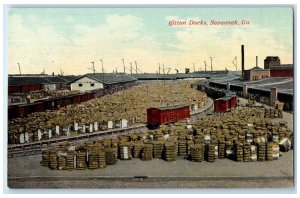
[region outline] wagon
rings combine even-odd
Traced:
[[[148,108],[147,111],[147,123],[149,128],[155,128],[162,124],[176,122],[179,120],[184,120],[182,119],[190,118],[190,111],[189,106],[181,105],[176,105],[174,106],[170,106],[154,108]]]

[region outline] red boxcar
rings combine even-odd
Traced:
[[[176,121],[188,118],[190,118],[190,111],[189,106],[179,105],[174,105],[176,106],[171,106],[155,108],[151,108],[147,109],[147,121],[148,125],[156,126],[162,124],[172,122],[176,122]]]
[[[232,96],[227,96],[214,100],[214,112],[227,112],[234,108],[236,108],[237,104],[237,96],[235,95],[230,95]]]
[[[237,106],[237,97],[235,94],[233,97],[232,95],[231,102],[231,108],[236,108]]]

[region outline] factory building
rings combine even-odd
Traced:
[[[293,77],[293,64],[281,64],[280,60],[278,56],[268,56],[264,61],[264,68],[266,69],[270,69],[270,76],[273,77]]]
[[[87,74],[78,78],[74,80],[69,83],[72,91],[74,90],[82,92],[101,89],[106,89],[108,88],[114,91],[118,91],[129,87],[134,84],[137,80],[137,79],[129,75],[122,73],[90,73],[92,74]]]
[[[270,69],[270,67],[275,66],[276,66],[280,65],[280,60],[278,56],[267,56],[265,60],[264,61],[264,69]]]
[[[254,81],[263,79],[271,77],[270,76],[270,69],[263,69],[259,67],[256,66],[251,69],[247,70],[244,71],[244,76],[245,80],[247,80]]]
[[[254,81],[263,79],[271,77],[270,76],[270,69],[263,69],[259,67],[258,66],[258,58],[256,55],[256,66],[248,70],[244,70],[244,66],[243,65],[244,63],[242,63],[242,67],[243,75],[244,80]],[[243,46],[242,49],[242,61],[244,62],[243,52]]]
[[[275,66],[270,67],[270,73],[271,77],[293,77],[294,72],[293,71],[293,64],[283,64],[285,65]]]

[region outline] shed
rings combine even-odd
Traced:
[[[121,88],[126,85],[134,83],[137,79],[129,75],[122,73],[93,73],[91,74],[87,74],[76,79],[68,83],[71,85],[71,90],[77,90],[83,92],[91,90],[94,90],[108,88],[117,89]]]

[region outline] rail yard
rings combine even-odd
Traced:
[[[230,187],[262,187],[293,187],[293,132],[292,115],[276,108],[248,103],[242,106],[242,98],[237,105],[237,96],[233,93],[207,87],[193,86],[196,80],[176,80],[174,81],[159,81],[138,83],[131,88],[84,102],[80,104],[71,104],[56,110],[48,110],[44,112],[36,112],[24,118],[17,118],[9,121],[8,129],[8,185],[13,188],[25,187],[30,188],[64,188],[68,187],[87,188],[125,188],[134,186],[139,187],[155,187],[155,183],[160,182],[164,185],[167,180],[170,184],[159,187],[179,187],[182,181],[186,187],[215,187],[224,182]],[[149,127],[149,115],[146,109],[164,110],[158,115],[164,117],[155,129]],[[187,105],[188,118],[182,120],[176,109]],[[139,185],[135,185],[138,180],[142,181]],[[93,182],[96,178],[101,184]],[[120,185],[120,181],[125,181],[124,185]],[[75,181],[70,183],[65,181]]]

